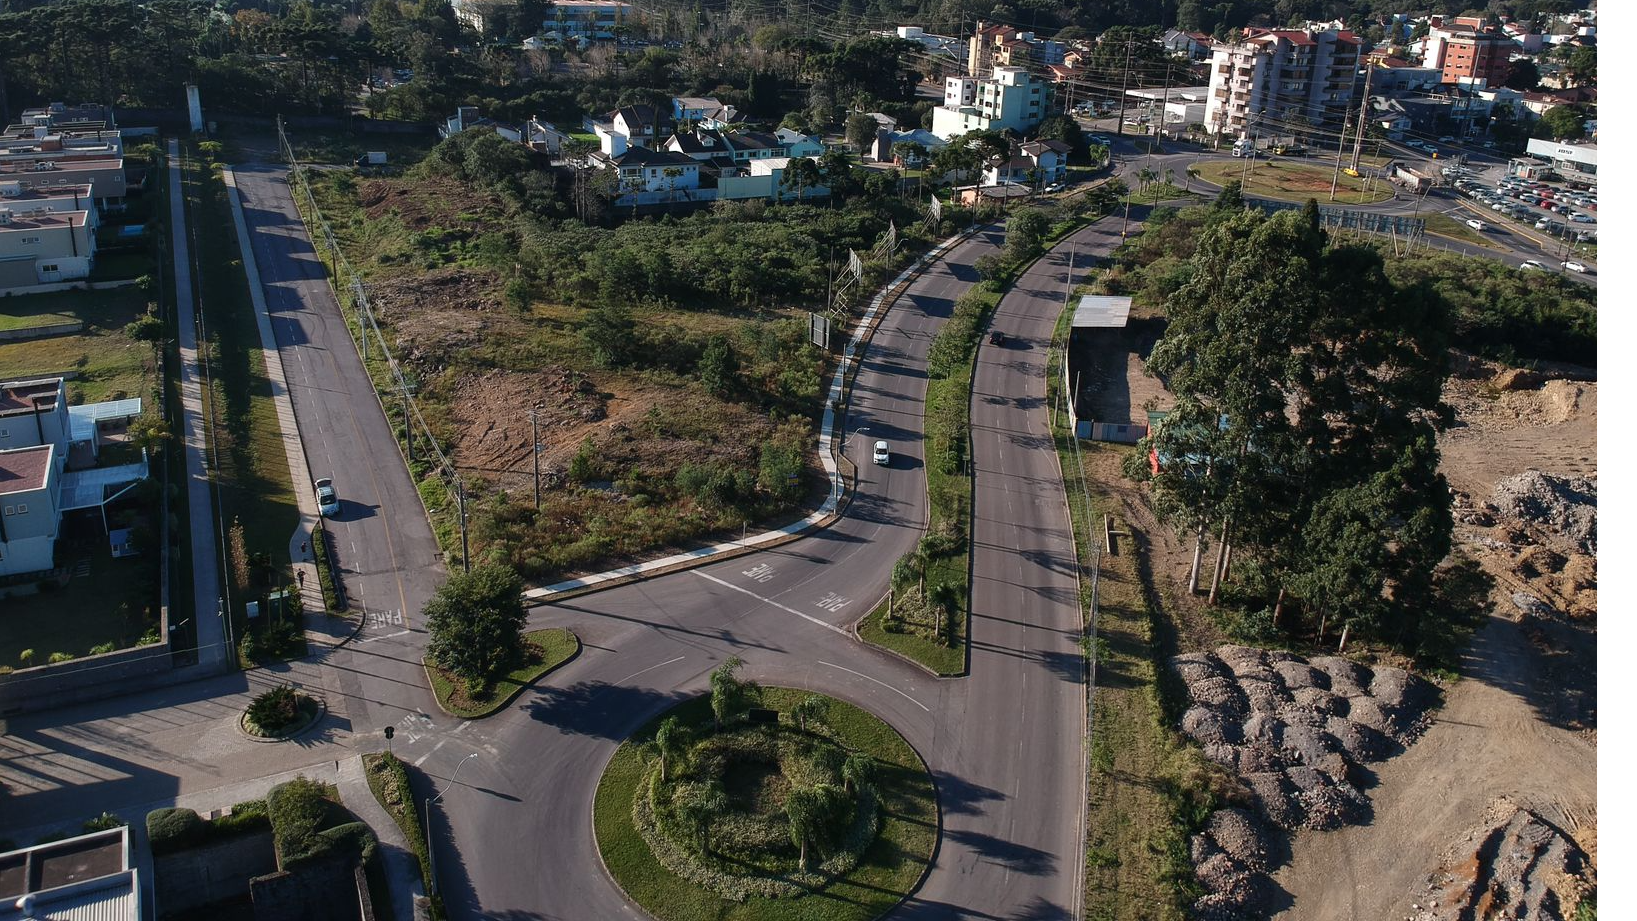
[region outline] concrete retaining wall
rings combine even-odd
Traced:
[[[71,321],[67,322],[0,330],[0,341],[18,341],[56,336],[76,334],[82,331],[84,327],[83,321]]]
[[[337,854],[299,866],[294,872],[282,871],[250,880],[250,888],[256,921],[356,921],[365,916],[361,910],[368,899],[363,873],[355,873],[356,863],[347,855]]]
[[[278,872],[271,830],[235,837],[206,846],[154,858],[154,899],[156,911],[160,918],[227,899],[244,897],[251,889],[251,879]]]
[[[112,696],[130,691],[134,683],[148,681],[171,671],[173,658],[167,641],[72,660],[67,662],[35,666],[0,676],[0,717]],[[160,635],[166,635],[168,628],[167,617],[161,614]],[[37,650],[40,656],[49,656],[52,650]]]

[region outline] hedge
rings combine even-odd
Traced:
[[[147,832],[152,853],[157,856],[189,849],[203,843],[209,836],[209,825],[192,809],[170,807],[155,810],[149,813],[146,819]]]
[[[285,869],[336,853],[352,853],[365,862],[375,853],[375,837],[362,822],[340,822],[350,817],[330,798],[327,786],[301,775],[292,780],[274,787],[267,796],[268,817],[273,829],[275,850],[281,868]]]

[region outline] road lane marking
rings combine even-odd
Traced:
[[[388,634],[367,637],[358,641],[360,643],[364,643],[393,638],[411,633],[411,630],[407,629]]]
[[[730,589],[750,596],[767,604],[843,636],[851,636],[846,630],[812,616],[750,591],[698,570],[694,570],[694,574],[702,578]]]
[[[843,608],[852,603],[852,599],[846,597],[830,591],[823,599],[815,603],[815,605],[833,613],[838,612]]]
[[[418,768],[449,741],[448,736],[439,740],[435,746],[429,751],[413,762],[413,765]]]
[[[841,670],[877,684],[890,690],[900,695],[928,713],[931,709],[906,693],[892,685],[870,676],[846,667],[825,661],[819,660],[818,664],[827,666]]]
[[[687,657],[684,655],[680,655],[666,661],[640,670],[619,680],[616,684],[622,684],[648,672],[676,662]]]
[[[765,583],[771,581],[776,574],[773,566],[763,563],[741,572],[741,574],[759,583]]]

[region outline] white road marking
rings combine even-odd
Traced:
[[[622,684],[648,672],[676,662],[687,657],[684,655],[680,655],[671,659],[640,670],[619,680],[616,684]]]
[[[819,660],[818,664],[838,669],[872,682],[893,691],[916,705],[925,711],[930,713],[930,708],[896,687],[880,680],[846,667],[825,661]]]
[[[846,630],[755,593],[698,570],[694,570],[694,574],[709,581],[750,596],[760,601],[801,618],[843,636],[850,636]]]
[[[815,605],[833,613],[839,611],[851,603],[853,600],[830,591],[823,599],[815,603]]]
[[[772,580],[776,574],[774,569],[770,564],[763,563],[744,571],[741,574],[759,583],[765,583]]]
[[[367,637],[358,641],[360,643],[366,643],[374,641],[393,638],[411,633],[411,630],[406,629],[383,635]]]
[[[437,744],[429,751],[413,762],[414,766],[419,767],[449,741],[448,737],[439,740]]]

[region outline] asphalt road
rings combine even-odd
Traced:
[[[292,199],[284,167],[255,163],[235,168],[245,214],[310,471],[314,477],[332,476],[342,504],[337,516],[325,521],[339,560],[341,581],[352,604],[364,611],[363,643],[350,644],[326,654],[334,688],[342,692],[354,733],[366,732],[409,718],[417,722],[437,711],[419,662],[425,643],[419,612],[443,578],[441,557],[417,494],[382,410]]]
[[[586,651],[544,687],[487,724],[488,743],[449,745],[426,766],[442,776],[470,752],[479,753],[444,799],[437,818],[439,876],[453,916],[463,918],[640,918],[601,868],[591,827],[591,802],[602,769],[621,740],[672,703],[707,689],[709,671],[729,654],[740,654],[754,679],[823,691],[867,707],[892,723],[926,759],[937,780],[944,830],[934,866],[919,893],[893,915],[906,918],[1070,918],[1077,913],[1082,857],[1084,688],[1076,643],[1079,615],[1061,486],[1045,433],[1043,364],[1046,345],[1061,304],[1063,256],[1025,277],[999,313],[1012,341],[1004,348],[983,347],[977,379],[977,542],[971,675],[943,681],[851,638],[843,629],[883,595],[893,562],[917,540],[927,512],[920,445],[924,351],[958,295],[978,278],[971,263],[1001,243],[1000,233],[987,231],[959,246],[916,281],[877,333],[856,383],[846,451],[860,466],[860,484],[844,519],[823,532],[772,551],[536,609],[533,623],[571,626],[581,634]],[[879,438],[892,445],[893,463],[884,468],[869,464],[870,445]]]

